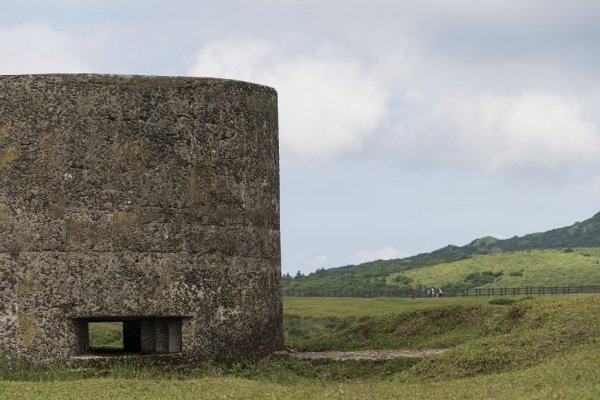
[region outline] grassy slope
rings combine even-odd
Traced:
[[[519,398],[536,399],[558,398],[565,399],[591,399],[600,396],[600,375],[597,367],[600,362],[600,351],[594,346],[580,348],[564,358],[559,358],[550,363],[543,363],[528,369],[505,373],[456,380],[421,383],[402,383],[392,379],[325,383],[318,381],[295,383],[277,383],[231,377],[211,377],[189,380],[170,380],[102,378],[90,380],[63,382],[0,382],[0,399],[92,399],[96,400],[120,398],[125,399],[274,399],[362,399],[366,398],[389,399],[476,399],[489,398],[514,400]]]
[[[439,348],[447,348],[476,339],[489,333],[506,322],[509,307],[463,306],[437,307],[371,319],[331,334],[311,337],[293,342],[297,349],[317,351],[345,350],[398,349]]]
[[[433,287],[447,287],[451,284],[466,285],[470,287],[504,287],[600,285],[600,248],[575,248],[573,252],[566,252],[562,249],[538,249],[477,255],[464,259],[448,262],[435,262],[413,268],[379,268],[375,273],[368,267],[345,271],[327,270],[294,280],[296,287],[300,289],[329,290],[342,287],[347,279],[352,285],[351,290],[382,290]],[[469,284],[464,280],[470,272],[503,272],[502,276],[491,284],[483,285]],[[510,276],[510,272],[522,272],[522,276]],[[373,286],[376,280],[379,286]]]
[[[468,273],[489,271],[496,272],[503,271],[502,275],[493,282],[479,287],[503,287],[600,285],[600,248],[581,248],[569,253],[559,250],[533,250],[522,252],[499,253],[479,256],[473,258],[406,271],[403,275],[410,277],[413,285],[420,285],[424,287],[446,287],[450,284],[463,282]],[[511,276],[509,272],[522,272],[522,276]],[[391,275],[390,281],[394,279]]]
[[[597,398],[600,394],[600,373],[597,366],[600,361],[600,323],[597,318],[600,312],[600,296],[591,295],[577,296],[571,295],[520,301],[510,306],[453,306],[449,308],[434,308],[407,312],[395,317],[386,316],[355,327],[338,336],[339,344],[358,338],[366,342],[395,340],[389,331],[402,331],[404,326],[420,321],[422,329],[416,331],[415,338],[441,321],[438,334],[460,331],[461,321],[480,330],[478,335],[456,345],[448,353],[421,361],[408,368],[382,370],[382,374],[368,378],[332,379],[326,374],[336,372],[332,369],[311,376],[299,374],[297,370],[307,365],[272,361],[262,362],[259,367],[241,368],[234,377],[222,369],[206,371],[202,377],[179,375],[153,376],[140,373],[132,380],[125,371],[106,371],[107,378],[36,382],[0,381],[0,398],[157,398],[380,398],[384,399],[401,398]],[[371,330],[365,337],[365,329]]]
[[[310,339],[347,328],[356,323],[368,321],[374,317],[436,307],[461,304],[466,305],[484,304],[490,300],[484,297],[416,299],[412,300],[396,298],[337,298],[315,297],[284,297],[284,328],[286,344],[303,347],[298,341]]]
[[[540,362],[549,361],[558,356],[563,356],[579,346],[597,343],[600,338],[600,323],[597,318],[600,313],[600,295],[573,295],[520,300],[509,306],[480,305],[476,306],[455,306],[414,311],[375,319],[340,332],[303,342],[306,348],[331,349],[344,349],[394,348],[452,346],[448,353],[422,361],[414,366],[404,378],[410,379],[450,379],[507,371],[535,365]]]
[[[420,254],[402,259],[386,260],[378,260],[361,264],[328,269],[321,269],[306,276],[300,276],[296,277],[284,276],[284,290],[385,290],[390,288],[388,279],[390,275],[446,262],[450,262],[485,254],[493,254],[499,252],[508,252],[525,251],[535,249],[559,249],[579,247],[600,248],[600,212],[589,219],[569,226],[548,231],[502,240],[491,237],[477,239],[462,247],[452,245],[427,253]],[[395,282],[395,286],[402,283]]]

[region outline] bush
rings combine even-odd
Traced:
[[[521,271],[511,271],[509,274],[509,276],[521,277],[523,276],[523,272]]]
[[[517,300],[517,301],[521,302],[522,301],[529,301],[534,300],[534,297],[532,296],[527,296],[523,297]]]
[[[516,300],[505,298],[496,298],[498,299],[493,299],[489,301],[489,304],[498,305],[510,305],[514,303],[515,301]]]
[[[398,283],[403,285],[407,285],[411,283],[413,280],[412,278],[402,274],[397,274],[399,275],[395,275],[393,279],[393,282]]]
[[[495,281],[497,277],[503,275],[503,272],[501,271],[495,273],[491,271],[484,271],[480,273],[474,272],[469,274],[465,277],[464,282],[470,286],[468,287],[473,287],[482,286]]]

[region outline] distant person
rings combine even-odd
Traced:
[[[427,288],[426,293],[428,298],[431,297],[432,297],[431,290],[430,288]]]
[[[444,292],[443,292],[442,288],[438,288],[437,295],[438,297],[442,297]]]

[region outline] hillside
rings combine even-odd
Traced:
[[[443,263],[389,275],[386,280],[387,285],[403,288],[414,288],[441,287],[449,289],[458,289],[498,287],[573,286],[600,285],[600,248],[577,248],[571,252],[557,249],[533,250],[514,252],[506,252],[483,255],[448,263]]]
[[[411,275],[403,272],[424,268],[443,263],[450,263],[471,258],[482,255],[509,252],[517,252],[536,249],[559,249],[600,247],[600,212],[591,218],[582,222],[577,222],[569,226],[555,229],[545,232],[528,234],[520,237],[516,236],[509,239],[497,239],[493,237],[486,237],[477,239],[462,247],[450,245],[429,253],[425,253],[401,259],[387,260],[380,260],[356,265],[352,265],[329,269],[322,269],[308,275],[292,277],[288,275],[283,278],[284,289],[311,290],[381,290],[399,288],[409,288],[414,286],[411,280],[402,278]],[[553,265],[567,260],[560,259],[547,261],[546,265]],[[481,285],[472,285],[468,287],[478,287]],[[391,277],[395,277],[393,282]]]

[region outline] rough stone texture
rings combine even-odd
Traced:
[[[34,76],[0,76],[0,356],[34,361],[67,360],[78,353],[76,318],[182,316],[182,355],[189,360],[213,359],[226,360],[263,356],[282,348],[282,315],[280,273],[279,184],[276,92],[272,88],[243,82],[217,79],[91,75],[42,75]]]

